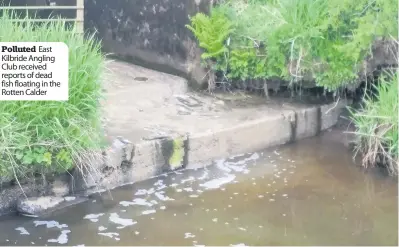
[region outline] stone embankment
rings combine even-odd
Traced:
[[[189,91],[186,79],[121,62],[112,61],[108,64],[109,72],[104,80],[107,99],[103,103],[105,128],[109,147],[102,158],[91,163],[92,172],[85,174],[78,172],[55,179],[49,182],[22,185],[23,193],[19,185],[3,186],[0,192],[0,213],[5,213],[16,208],[26,214],[37,214],[54,207],[61,207],[76,202],[71,196],[80,200],[91,193],[147,179],[177,169],[190,169],[208,165],[215,159],[258,150],[287,143],[314,136],[336,124],[339,116],[347,102],[341,101],[323,105],[310,105],[282,102],[244,94],[228,95],[206,95]]]

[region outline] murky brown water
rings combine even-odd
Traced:
[[[398,189],[396,180],[387,178],[377,173],[364,173],[352,162],[352,155],[342,144],[333,141],[328,137],[318,137],[264,152],[260,152],[217,162],[214,166],[202,169],[174,173],[131,186],[128,186],[112,191],[113,201],[107,193],[102,197],[97,196],[84,203],[67,208],[45,218],[27,218],[21,217],[3,218],[0,224],[0,245],[7,245],[131,245],[304,245],[398,245]]]

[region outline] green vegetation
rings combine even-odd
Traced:
[[[363,166],[373,166],[376,164],[382,164],[386,165],[390,174],[394,175],[398,175],[398,100],[398,73],[396,70],[395,73],[385,73],[379,80],[378,85],[375,85],[376,93],[373,95],[366,95],[364,99],[362,108],[358,111],[352,110],[352,120],[357,129],[357,150],[364,154],[363,161]]]
[[[17,17],[14,13],[4,12],[0,14],[0,42],[22,41],[57,42],[65,42],[69,48],[69,101],[0,101],[0,178],[17,178],[33,176],[39,174],[49,174],[67,171],[76,166],[81,169],[85,168],[81,161],[86,160],[97,154],[103,142],[99,112],[101,93],[100,77],[104,67],[104,58],[100,50],[100,45],[91,38],[86,39],[73,28],[66,29],[65,23],[61,20],[38,25],[28,19],[23,22],[14,22],[10,20]]]
[[[228,0],[222,0],[213,8],[208,16],[201,14],[192,17],[189,28],[198,40],[206,55],[202,57],[209,70],[210,85],[214,80],[215,75],[224,75],[218,79],[233,83],[239,82],[250,83],[253,79],[265,81],[276,77],[285,81],[291,86],[307,83],[322,87],[326,90],[335,93],[344,88],[356,86],[367,67],[366,59],[371,53],[373,45],[384,40],[398,38],[398,2],[394,0]],[[378,85],[376,98],[369,95],[364,98],[364,108],[359,112],[353,112],[353,120],[358,130],[358,150],[364,154],[364,166],[379,163],[387,165],[391,174],[397,174],[398,140],[397,124],[398,120],[397,73],[389,79],[383,77]]]
[[[250,1],[236,0],[225,0],[212,10],[209,16],[198,14],[191,19],[192,23],[190,27],[206,54],[203,58],[206,64],[217,64],[210,67],[212,72],[222,72],[231,83],[238,80],[259,79],[268,79],[272,77],[278,77],[294,83],[301,83],[314,80],[318,86],[323,86],[328,90],[333,91],[351,84],[357,81],[359,71],[365,58],[370,52],[371,45],[377,40],[388,38],[392,36],[397,37],[397,0],[362,0],[358,1],[346,0],[254,0]]]

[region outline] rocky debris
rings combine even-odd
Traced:
[[[48,210],[57,206],[65,200],[63,197],[51,196],[45,196],[43,197],[36,197],[26,198],[20,199],[17,203],[17,211],[22,214],[27,215],[38,215],[43,213]]]
[[[42,196],[49,189],[48,184],[44,183],[38,183],[31,181],[25,184],[21,184],[21,187],[17,184],[14,185],[10,184],[0,187],[0,215],[8,214],[14,212],[17,202],[20,198],[31,197],[35,197]]]

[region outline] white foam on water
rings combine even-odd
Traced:
[[[219,178],[208,181],[202,184],[199,185],[202,187],[204,187],[209,190],[210,189],[215,189],[219,188],[223,185],[232,182],[236,177],[236,176],[232,174],[229,174],[225,177]]]
[[[237,228],[242,231],[247,231],[247,229],[241,227]]]
[[[256,160],[260,158],[260,155],[257,153],[253,153],[251,156],[237,161],[234,161],[226,162],[225,165],[227,168],[236,172],[240,172],[246,174],[247,174],[250,172],[246,167],[248,162]]]
[[[143,211],[142,214],[142,215],[146,215],[156,213],[156,210],[145,210],[147,211]]]
[[[191,233],[185,233],[185,239],[189,238],[193,238],[196,236]]]
[[[187,192],[193,192],[193,189],[191,187],[187,187],[187,188],[182,189]]]
[[[72,201],[76,200],[76,197],[72,196],[71,196],[64,197],[64,200],[67,201]]]
[[[68,235],[66,235],[72,231],[68,230],[62,230],[60,235],[59,235],[57,239],[48,239],[47,243],[48,242],[53,243],[65,244],[68,243]]]
[[[238,246],[236,247],[241,246],[247,246],[245,244],[242,243],[238,244],[233,245],[233,244],[229,246],[233,246],[235,247]]]
[[[47,229],[48,228],[60,228],[58,229],[66,228],[69,226],[65,224],[60,224],[59,222],[55,221],[33,221],[33,222],[36,228],[38,226],[45,225]]]
[[[167,186],[163,184],[164,185],[162,185],[158,187],[157,187],[156,191],[157,189],[157,191],[162,190],[166,188],[167,188]]]
[[[166,208],[166,206],[161,206],[160,208],[161,210],[165,210]]]
[[[247,154],[236,154],[238,155],[234,155],[230,156],[231,159],[238,158],[245,156]]]
[[[177,189],[176,192],[182,192],[184,190],[180,189]]]
[[[160,186],[164,184],[162,179],[158,180],[156,180],[158,181],[154,183],[154,186]]]
[[[221,170],[229,173],[230,171],[231,173],[231,169],[226,165],[226,160],[224,159],[219,159],[221,160],[217,160],[216,163],[216,167]]]
[[[139,189],[135,194],[136,196],[145,195],[149,195],[154,193],[155,191],[155,189],[153,188],[149,188],[151,189],[146,190],[148,189]]]
[[[20,235],[30,235],[30,233],[23,227],[18,227],[14,229],[20,232]]]
[[[200,197],[198,196],[200,195],[193,194],[188,197],[195,198]]]
[[[212,220],[213,222],[217,222],[219,220],[217,218],[213,218]]]
[[[174,183],[169,186],[171,187],[177,187],[179,185],[176,183]]]
[[[195,178],[192,176],[190,176],[190,177],[186,179],[182,179],[181,182],[183,184],[189,182],[195,181]]]
[[[226,166],[227,167],[231,170],[233,170],[233,171],[246,174],[249,173],[249,168],[248,170],[245,163],[243,164],[231,163],[227,163]]]
[[[99,213],[101,214],[90,214],[86,215],[83,219],[87,219],[93,222],[98,222],[99,220],[98,218],[104,215],[104,213]]]
[[[107,230],[107,228],[103,226],[99,226],[98,229],[98,231],[103,231]]]
[[[118,214],[116,213],[111,213],[109,217],[109,220],[114,223],[120,225],[120,226],[116,228],[121,229],[122,229],[128,226],[130,226],[135,224],[138,222],[131,220],[133,219],[128,219],[120,218]]]
[[[97,233],[100,235],[105,236],[110,238],[114,238],[120,235],[118,234],[120,233],[113,232],[110,232],[106,233]]]
[[[119,204],[125,207],[133,205],[146,206],[150,207],[154,205],[153,204],[142,198],[137,198],[132,201],[123,201],[119,202]]]
[[[203,180],[208,178],[209,176],[209,175],[208,171],[204,171],[204,172],[201,176],[196,179],[199,180]]]
[[[156,192],[155,195],[159,200],[164,201],[173,201],[174,199],[167,196],[163,195],[164,194],[160,192]]]

